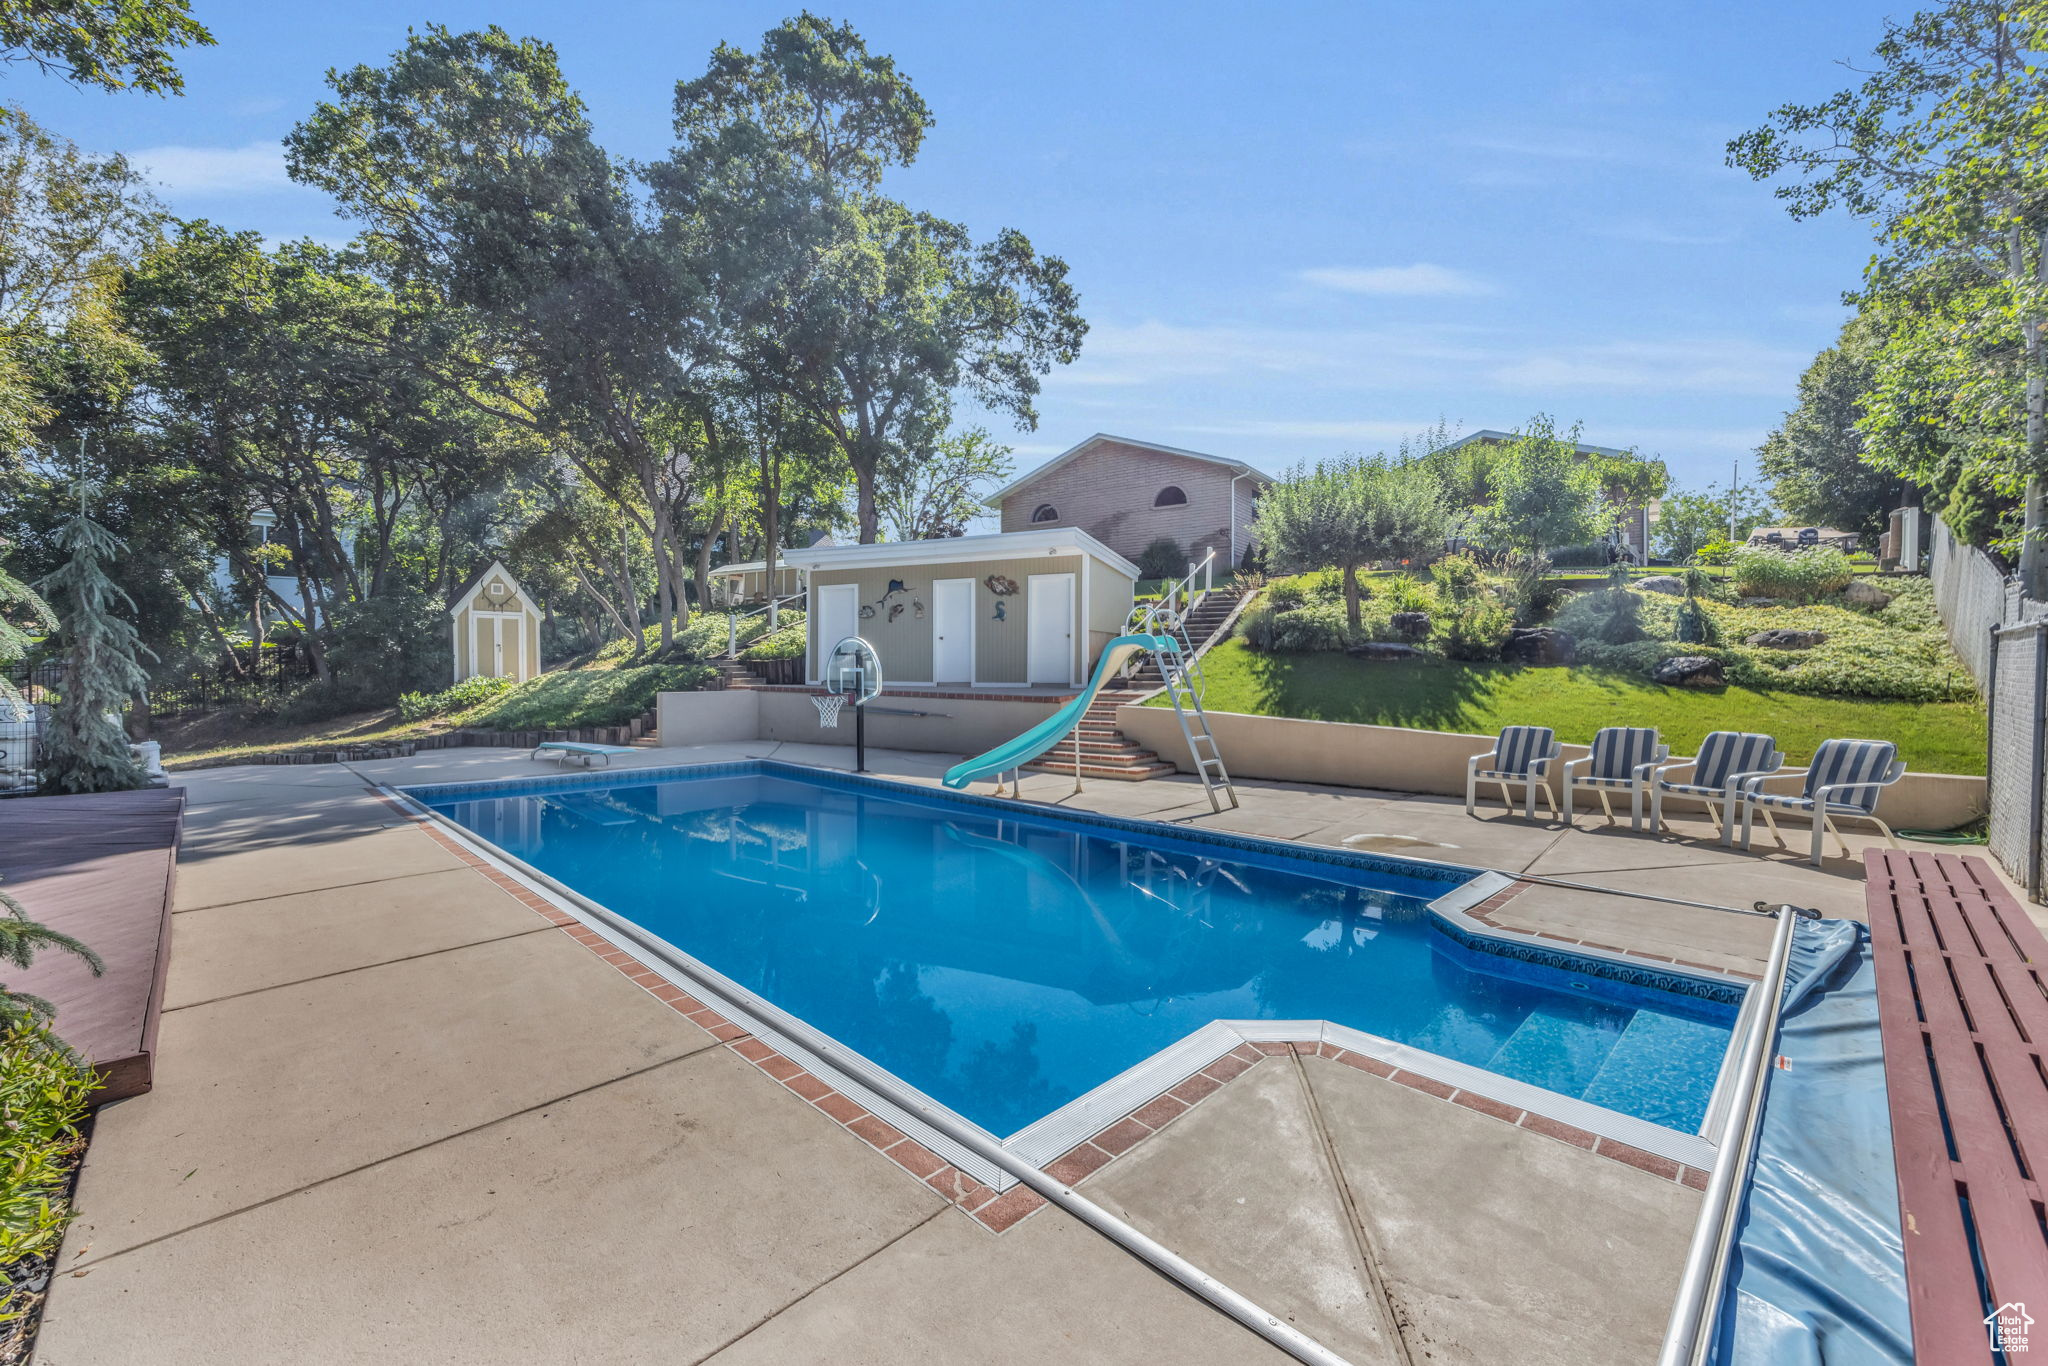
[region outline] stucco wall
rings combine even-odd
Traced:
[[[1059,704],[1053,699],[1034,701],[1005,699],[896,697],[885,691],[875,707],[929,713],[920,717],[873,712],[866,719],[866,736],[869,746],[963,755],[982,753],[1047,719]],[[758,738],[765,740],[852,746],[855,734],[855,718],[850,707],[842,709],[837,728],[821,729],[811,693],[758,691]],[[669,743],[664,729],[661,743]]]
[[[1089,587],[1087,656],[1084,662],[1083,678],[1092,670],[1095,661],[1109,640],[1122,633],[1132,610],[1134,581],[1106,565],[1096,562],[1091,565]]]
[[[1496,737],[1227,713],[1211,711],[1207,715],[1226,767],[1235,776],[1463,797],[1467,759],[1490,748]],[[1894,827],[1941,829],[1961,824],[1984,812],[1984,780],[1978,777],[1910,772],[1880,801],[1879,814]],[[1118,728],[1186,773],[1193,770],[1173,710],[1124,705],[1117,713]],[[1580,806],[1598,809],[1598,797],[1588,790],[1577,794]],[[1586,746],[1565,745],[1563,759],[1584,757]],[[1870,831],[1869,824],[1849,821],[1844,829]],[[1498,787],[1483,792],[1497,803]]]
[[[1102,442],[1046,474],[1030,477],[1002,501],[1002,530],[1006,532],[1049,526],[1077,526],[1134,563],[1154,539],[1164,535],[1175,540],[1189,559],[1196,559],[1213,546],[1224,569],[1231,569],[1231,471],[1227,466],[1114,442]],[[1248,546],[1254,479],[1242,478],[1237,483],[1238,555]],[[1189,501],[1183,506],[1155,508],[1152,501],[1167,484],[1181,487]],[[1042,504],[1052,504],[1060,515],[1053,521],[1033,524],[1031,515]]]
[[[1083,556],[1044,556],[855,570],[816,570],[811,576],[811,600],[814,605],[827,585],[854,583],[861,603],[878,607],[874,616],[857,622],[857,630],[881,655],[885,680],[932,683],[932,584],[935,579],[970,578],[975,582],[973,621],[976,683],[983,685],[1022,685],[1025,681],[1028,648],[1027,591],[1031,575],[1069,573],[1075,575],[1078,594]],[[808,617],[812,655],[809,676],[817,677],[820,651],[837,642],[818,640],[821,613],[814,611]],[[987,583],[995,575],[1014,581],[1017,591],[1007,596],[996,595]],[[1086,648],[1087,630],[1076,629],[1077,655]],[[882,603],[892,581],[900,581],[905,588]],[[1093,563],[1090,575],[1114,574],[1103,564]],[[902,603],[904,610],[891,622],[888,607]],[[1076,659],[1076,669],[1083,669],[1093,656]],[[1121,580],[1128,610],[1129,581]],[[1000,604],[1003,619],[995,618]]]
[[[763,694],[752,689],[729,689],[720,691],[664,692],[657,696],[658,745],[662,747],[693,745],[756,739],[759,734],[759,702]]]

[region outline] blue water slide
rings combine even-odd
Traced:
[[[948,787],[963,788],[978,778],[993,778],[1021,767],[1055,747],[1080,721],[1105,683],[1137,652],[1177,652],[1179,643],[1167,637],[1136,634],[1116,637],[1104,649],[1091,678],[1081,693],[1047,719],[994,749],[956,765],[944,775],[943,782]]]

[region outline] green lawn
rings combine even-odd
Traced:
[[[1209,710],[1487,734],[1509,724],[1549,724],[1565,743],[1587,743],[1602,725],[1656,725],[1677,754],[1693,753],[1703,735],[1720,728],[1772,733],[1794,764],[1807,761],[1820,741],[1832,737],[1890,739],[1913,770],[1975,775],[1984,773],[1984,712],[1975,702],[1914,703],[1768,693],[1732,686],[1718,690],[1669,689],[1638,677],[1608,671],[1435,661],[1368,662],[1339,654],[1260,654],[1231,639],[1204,656]]]

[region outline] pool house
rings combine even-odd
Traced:
[[[1120,633],[1131,609],[1138,567],[1078,528],[1061,527],[927,541],[813,547],[787,552],[787,562],[807,575],[810,607],[806,681],[816,684],[824,661],[838,641],[858,634],[877,649],[888,685],[990,689],[1073,688],[1086,679],[1104,645]]]

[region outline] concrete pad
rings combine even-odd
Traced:
[[[1527,887],[1494,914],[1497,925],[1532,932],[1547,932],[1604,946],[1628,949],[1751,974],[1759,973],[1768,954],[1773,921],[1721,911],[1664,905],[1625,895],[1609,895],[1538,885]],[[1667,895],[1718,900],[1728,888],[1711,883],[1685,881],[1683,868],[1649,874]],[[1588,883],[1613,878],[1613,874],[1589,874]]]
[[[1701,1197],[1689,1188],[1329,1060],[1302,1060],[1404,1330],[1413,1360],[1491,1366],[1637,1366],[1656,1357]]]
[[[178,868],[175,907],[182,911],[467,867],[458,858],[413,824],[343,834],[310,846],[307,840],[268,835],[260,829],[245,836],[223,832],[202,812],[190,828]],[[386,822],[399,819],[381,807]]]
[[[711,1045],[711,1038],[563,934],[537,934],[505,939],[169,1012],[161,1023],[156,1090],[102,1110],[83,1170],[77,1205],[96,1257],[188,1227],[517,1111]]]
[[[504,937],[550,929],[547,920],[465,867],[357,885],[185,911],[176,920],[176,946],[165,994],[167,1010],[224,997]]]
[[[42,1366],[271,1366],[275,1363],[691,1363],[934,1215],[994,1243],[900,1169],[840,1131],[835,1123],[721,1048],[602,1087],[115,1258],[95,1239],[88,1278],[61,1280],[38,1351]],[[929,1281],[904,1290],[957,1309],[955,1288]]]
[[[1359,847],[1345,842],[1352,836],[1406,836],[1426,841],[1438,848],[1412,846],[1406,850],[1389,847],[1388,851],[1438,861],[1519,871],[1556,843],[1563,828],[1495,812],[1467,818],[1461,805],[1450,809],[1428,801],[1379,801],[1346,810],[1337,821],[1306,833],[1304,838],[1310,842],[1346,847]]]
[[[1818,910],[1827,917],[1865,918],[1864,884],[1860,874],[1853,878],[1813,869],[1802,864],[1753,858],[1749,861],[1698,867],[1620,871],[1591,874],[1576,879],[1625,893],[1639,892],[1748,908],[1759,900],[1774,905],[1786,902]]]
[[[1268,1058],[1216,1095],[1084,1182],[1084,1192],[1167,1246],[1359,1366],[1402,1363],[1397,1334],[1371,1281],[1313,1118],[1303,1082],[1292,1057]]]
[[[789,1308],[712,1358],[704,1366],[961,1366],[1127,1366],[1141,1362],[1167,1362],[1177,1366],[1287,1366],[1288,1357],[1059,1210],[1048,1207],[996,1238],[957,1214],[943,1214]]]

